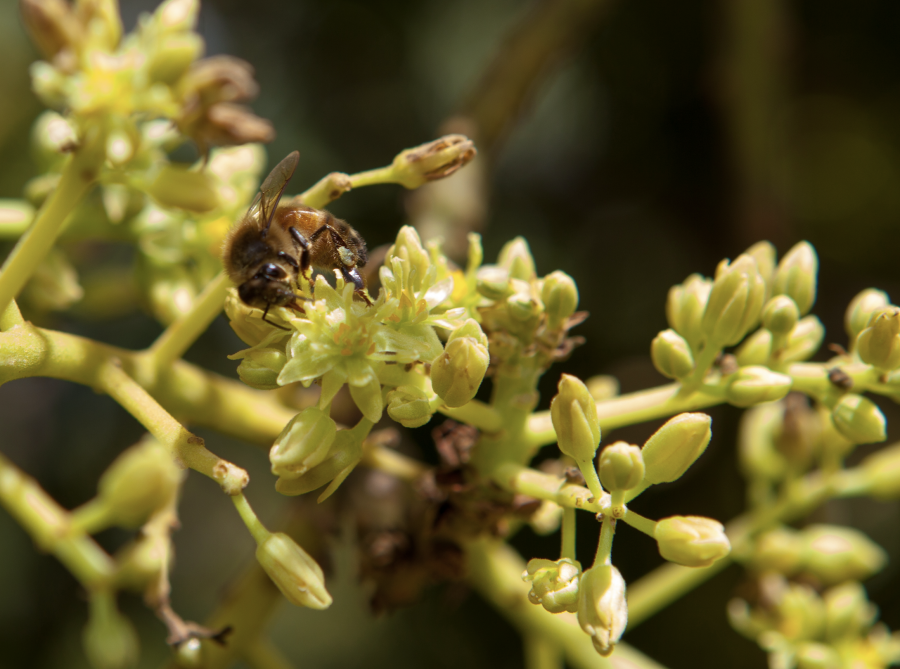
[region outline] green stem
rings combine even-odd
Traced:
[[[616,520],[610,516],[604,514],[601,526],[601,530],[595,555],[593,565],[612,565],[611,556],[614,534],[615,534]]]
[[[597,403],[597,409],[600,426],[603,431],[611,430],[628,425],[636,424],[672,415],[686,411],[690,411],[723,403],[722,398],[702,392],[698,392],[686,397],[679,396],[680,384],[676,383],[616,397]],[[534,412],[528,420],[527,443],[535,448],[557,442],[549,411]]]
[[[148,350],[148,353],[157,367],[162,367],[182,357],[187,350],[209,326],[222,309],[230,282],[224,272],[210,282],[198,297],[191,311],[175,321],[165,330]]]
[[[655,531],[657,522],[647,518],[629,509],[626,513],[622,520],[639,531],[651,537],[655,537]]]
[[[189,467],[215,480],[226,494],[235,496],[250,482],[246,471],[212,453],[205,448],[203,440],[189,432],[177,421],[142,387],[126,374],[114,360],[102,366],[98,379],[98,385],[131,414],[155,437],[170,450],[183,466]]]
[[[4,312],[12,300],[16,297],[55,242],[68,216],[95,183],[103,158],[104,136],[99,130],[95,130],[86,137],[81,145],[72,155],[62,172],[60,181],[39,212],[33,224],[17,244],[4,263],[0,275],[0,313]]]
[[[381,184],[396,183],[393,172],[393,165],[382,167],[354,174],[349,176],[350,181],[353,188],[365,186]]]
[[[15,300],[12,300],[4,311],[0,315],[0,331],[5,331],[10,329],[15,326],[24,324],[25,322]]]
[[[230,496],[242,520],[258,545],[264,542],[271,534],[259,520],[242,493]]]
[[[585,479],[586,485],[593,495],[594,499],[598,501],[604,497],[604,492],[592,460],[585,463],[581,461],[577,463],[580,470]]]
[[[572,560],[576,560],[576,522],[575,509],[564,507],[561,530],[561,558],[568,558]]]
[[[116,567],[115,562],[92,538],[83,534],[69,533],[69,514],[61,507],[30,477],[26,475],[0,453],[0,503],[32,537],[38,546],[52,553],[75,577],[86,589],[93,590],[107,586],[114,578]]]
[[[465,423],[477,428],[483,432],[499,432],[504,426],[502,416],[491,406],[478,400],[472,400],[462,407],[450,408],[442,405],[437,409],[440,413],[459,422]]]
[[[377,443],[372,443],[372,440],[366,440],[363,444],[363,455],[361,464],[370,468],[379,470],[406,481],[414,481],[424,474],[429,468],[419,461],[404,455],[394,450]]]
[[[523,635],[524,655],[524,665],[525,669],[564,669],[563,656],[559,648],[556,644],[551,642],[542,635],[534,634]]]

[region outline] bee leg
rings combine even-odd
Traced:
[[[298,268],[298,288],[299,286],[299,276],[301,275],[305,278],[310,265],[310,256],[309,247],[310,243],[295,227],[291,226],[288,231],[297,248],[300,252],[299,259],[299,264],[294,266]],[[311,286],[313,282],[308,278]]]
[[[341,271],[346,281],[353,284],[355,287],[355,294],[363,298],[370,307],[373,304],[369,297],[365,292],[365,284],[356,267],[351,268],[341,268]]]
[[[290,331],[290,328],[283,327],[271,321],[266,318],[268,311],[271,305],[267,303],[265,308],[263,312],[262,320],[267,323],[275,327],[286,331]]]

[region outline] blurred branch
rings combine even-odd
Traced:
[[[774,243],[790,238],[788,214],[776,188],[774,168],[783,163],[786,138],[780,130],[789,90],[787,55],[788,23],[788,5],[778,0],[726,0],[720,3],[723,32],[719,78],[721,107],[730,142],[736,193],[735,236],[741,246],[767,238]]]

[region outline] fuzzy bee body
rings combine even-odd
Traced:
[[[259,194],[247,213],[230,231],[223,246],[223,262],[227,274],[238,287],[238,295],[246,305],[264,309],[263,319],[271,306],[297,307],[293,286],[313,268],[324,271],[339,269],[346,281],[354,284],[357,293],[369,302],[364,292],[365,285],[357,269],[365,265],[368,258],[365,240],[350,225],[327,212],[299,204],[278,205],[282,194],[296,167],[299,155],[295,150],[277,165],[262,184]]]

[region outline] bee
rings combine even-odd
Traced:
[[[357,269],[364,267],[368,259],[365,240],[348,224],[326,211],[292,203],[279,206],[282,195],[297,166],[299,153],[294,151],[281,161],[264,180],[258,194],[247,212],[228,234],[223,245],[223,263],[229,278],[237,285],[239,298],[248,306],[263,309],[263,321],[271,307],[285,306],[300,310],[293,285],[298,285],[301,276],[310,280],[308,273],[310,268],[321,270],[339,270],[346,281],[354,285],[357,294],[371,304],[364,291],[365,284]]]

